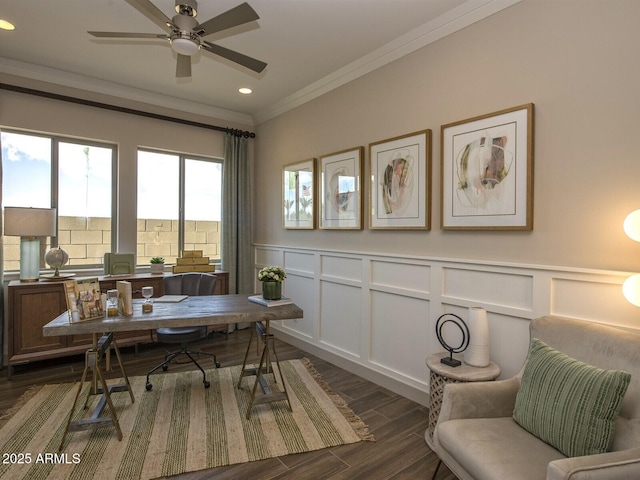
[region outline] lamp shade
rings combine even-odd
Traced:
[[[4,235],[11,236],[31,237],[56,236],[56,208],[38,208],[16,207],[4,207]]]
[[[626,299],[631,303],[636,306],[640,307],[640,274],[636,274],[629,277],[624,281],[623,286],[623,293]]]
[[[635,210],[628,215],[625,219],[623,225],[624,230],[627,236],[636,241],[640,241],[640,210]]]

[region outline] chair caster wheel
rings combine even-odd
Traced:
[[[204,383],[204,387],[207,388],[211,387],[210,386],[210,382],[209,381],[205,381]]]
[[[146,387],[145,385],[147,391],[153,390],[152,389],[152,384],[150,383],[146,383]]]
[[[168,366],[166,365],[165,364],[162,368],[162,370],[166,372],[168,370]]]
[[[216,362],[215,365],[216,368],[220,368],[221,366],[222,365],[218,362]]]

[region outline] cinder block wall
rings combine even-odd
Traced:
[[[178,220],[154,219],[139,219],[137,223],[138,238],[137,249],[137,264],[148,264],[150,259],[155,256],[165,257],[165,263],[175,263],[175,258],[180,256],[177,246],[178,238]],[[185,221],[185,250],[203,250],[203,255],[215,259],[219,259],[220,251],[220,222],[206,221]]]
[[[104,253],[110,251],[111,223],[110,218],[90,217],[62,217],[58,217],[58,243],[69,255],[70,259],[68,265],[102,265]],[[142,265],[148,264],[152,256],[163,256],[167,264],[175,263],[175,259],[180,253],[177,248],[178,234],[177,221],[165,219],[139,219],[137,223],[137,264]],[[203,250],[203,254],[213,259],[219,259],[220,251],[220,222],[208,221],[187,221],[185,227],[185,250]],[[19,270],[20,242],[19,237],[4,237],[4,262],[5,270]],[[43,258],[49,247],[49,237],[41,248]]]

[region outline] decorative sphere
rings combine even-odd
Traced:
[[[50,249],[44,256],[45,262],[53,268],[57,270],[69,261],[69,257],[66,251],[59,247],[55,247]]]

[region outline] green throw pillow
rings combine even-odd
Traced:
[[[570,457],[603,453],[608,450],[615,420],[630,381],[631,374],[621,371],[605,370],[583,363],[556,350],[538,339],[532,340],[522,378],[521,386],[517,394],[513,416],[514,420],[526,430]]]

